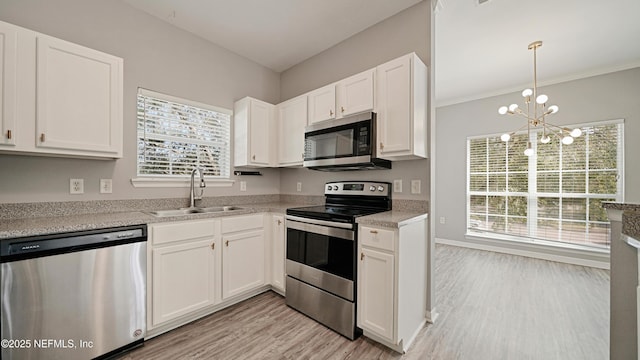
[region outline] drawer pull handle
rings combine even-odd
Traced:
[[[43,133],[41,133],[40,137],[40,141],[43,142],[45,142],[45,134]]]
[[[229,242],[230,241],[226,240],[225,244],[228,248],[229,244]]]
[[[281,225],[282,221],[278,219],[277,222],[278,225]]]
[[[370,233],[373,234],[378,234],[378,231],[376,230],[370,230]]]
[[[341,108],[342,113],[346,112],[345,111],[344,107],[342,105]]]
[[[7,138],[10,139],[12,138],[12,132],[11,130],[7,130]]]
[[[211,245],[211,249],[214,250],[215,250],[215,243],[212,243]]]
[[[252,158],[252,160],[255,160],[256,159],[256,155],[253,155]]]
[[[360,257],[361,261],[364,259],[364,253],[361,253],[361,259]]]

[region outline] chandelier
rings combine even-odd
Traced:
[[[573,129],[557,126],[546,121],[547,116],[557,113],[560,108],[556,105],[551,105],[547,107],[548,96],[543,94],[538,95],[537,86],[536,53],[537,49],[542,46],[542,41],[535,41],[528,45],[528,49],[533,51],[534,56],[533,67],[533,72],[534,76],[533,83],[533,89],[527,89],[523,90],[522,95],[524,99],[526,110],[523,110],[515,103],[508,106],[503,106],[498,109],[499,114],[519,115],[527,119],[527,124],[515,131],[510,133],[506,133],[501,136],[501,140],[507,142],[516,132],[522,130],[526,125],[527,129],[528,139],[530,139],[531,128],[542,127],[542,136],[539,141],[545,144],[551,142],[551,136],[556,136],[566,145],[572,144],[575,137],[579,137],[583,132],[578,128]],[[524,155],[531,156],[534,152],[531,142],[529,140]],[[535,99],[535,103],[531,102]]]

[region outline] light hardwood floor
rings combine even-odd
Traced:
[[[364,337],[352,342],[286,306],[283,298],[272,292],[268,292],[150,340],[141,348],[124,355],[122,359],[424,359],[523,359],[600,360],[609,358],[609,271],[509,255],[443,245],[436,245],[436,307],[440,316],[435,323],[424,328],[406,355],[400,355]]]

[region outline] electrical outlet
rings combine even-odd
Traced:
[[[446,222],[446,218],[444,217],[440,217],[439,221],[441,225],[442,224],[445,224]]]
[[[421,192],[421,180],[412,180],[411,183],[411,193],[414,194],[420,194]]]
[[[402,181],[401,179],[397,179],[393,181],[393,190],[394,192],[401,193],[402,191]]]
[[[297,188],[296,186],[297,192],[301,192],[302,190],[302,182],[297,182]]]
[[[100,193],[106,194],[107,193],[112,193],[112,179],[100,179]]]
[[[247,186],[246,181],[241,181],[240,184],[240,191],[246,191],[247,187],[246,188],[246,184]]]
[[[83,179],[70,179],[70,194],[83,194],[84,192],[84,183]]]

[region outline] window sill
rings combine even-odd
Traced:
[[[173,179],[161,178],[132,178],[131,181],[132,185],[137,188],[177,188],[190,187],[190,179],[178,178]],[[235,180],[225,179],[205,179],[207,187],[231,187],[235,182]]]
[[[598,254],[610,254],[610,248],[602,248],[591,246],[577,244],[549,241],[538,239],[535,240],[513,236],[497,234],[489,234],[480,232],[466,231],[465,238],[469,240],[479,239],[488,240],[507,241],[512,243],[523,244],[529,246],[561,249],[566,251],[587,252]]]

